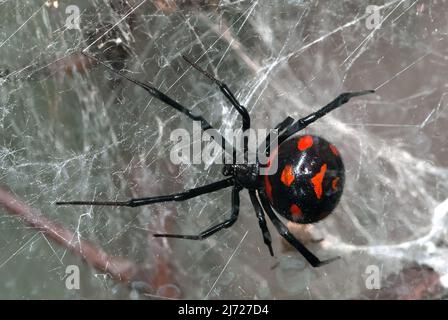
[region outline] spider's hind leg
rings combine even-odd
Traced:
[[[276,215],[269,203],[264,193],[260,192],[259,196],[264,209],[274,225],[280,235],[299,251],[306,260],[314,267],[319,267],[332,262],[340,258],[339,256],[335,257],[325,260],[321,260],[317,257],[304,246],[299,240],[294,237],[288,229],[281,221]]]

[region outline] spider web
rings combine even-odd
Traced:
[[[131,287],[115,282],[108,274],[95,269],[0,206],[0,298],[161,298],[169,296],[200,299],[267,299],[374,298],[387,291],[392,298],[415,297],[437,298],[446,294],[448,271],[447,231],[448,211],[447,85],[443,81],[447,64],[447,1],[368,1],[380,9],[380,25],[369,29],[365,4],[318,1],[180,1],[77,1],[81,30],[67,28],[66,1],[0,1],[0,72],[6,76],[0,79],[0,186],[48,218],[75,232],[73,243],[85,239],[112,256],[125,258],[147,268],[154,286],[143,293],[137,280]],[[123,200],[132,197],[168,194],[220,180],[220,165],[175,165],[170,162],[170,132],[181,127],[192,132],[191,122],[137,87],[84,60],[79,52],[84,49],[141,81],[147,81],[200,114],[222,131],[242,126],[238,115],[212,83],[181,60],[181,53],[199,59],[199,63],[228,84],[251,113],[254,128],[271,128],[289,115],[297,119],[326,104],[343,91],[378,89],[376,94],[355,99],[304,130],[331,140],[340,150],[345,162],[347,182],[341,202],[331,217],[309,228],[290,227],[320,259],[340,254],[343,259],[318,269],[311,269],[300,255],[284,243],[270,224],[276,258],[271,258],[263,242],[247,192],[242,192],[240,218],[234,226],[204,241],[156,240],[151,235],[156,232],[195,234],[230,215],[230,193],[227,189],[180,203],[133,208],[87,207],[55,207],[54,201],[81,199]],[[66,266],[79,266],[81,279],[79,291],[65,288]],[[380,269],[381,290],[368,290],[366,268],[373,265]],[[415,286],[425,283],[425,296],[412,296]],[[410,271],[418,271],[417,284],[406,276]],[[311,243],[310,238],[325,238],[321,243]],[[425,280],[435,275],[435,285]]]

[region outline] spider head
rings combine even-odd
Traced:
[[[234,166],[230,164],[226,164],[223,166],[222,173],[225,176],[232,176],[234,173]]]
[[[259,174],[258,165],[236,164],[226,164],[223,168],[222,172],[224,176],[234,176],[236,183],[241,186],[245,188],[249,188],[250,189],[259,187]]]

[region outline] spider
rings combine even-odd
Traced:
[[[339,258],[335,257],[325,260],[321,260],[305,247],[299,240],[294,237],[276,213],[293,222],[303,224],[314,223],[327,217],[334,209],[338,203],[343,191],[345,176],[344,166],[338,150],[335,146],[321,137],[309,135],[299,136],[294,135],[333,110],[345,104],[353,97],[374,93],[374,89],[355,92],[345,92],[320,109],[296,121],[289,116],[275,127],[278,133],[278,146],[270,155],[269,161],[277,161],[277,169],[275,174],[260,174],[261,165],[257,160],[254,164],[242,163],[225,164],[222,173],[225,178],[216,182],[174,194],[131,199],[126,201],[72,201],[56,202],[56,205],[90,205],[135,207],[171,201],[182,201],[230,187],[232,188],[231,203],[232,207],[230,217],[224,221],[211,227],[196,235],[174,234],[154,234],[155,237],[161,237],[200,240],[207,238],[221,230],[233,226],[238,219],[240,202],[240,191],[247,189],[258,220],[264,242],[272,256],[274,256],[271,237],[265,218],[265,212],[279,234],[286,240],[314,267],[325,265]],[[196,114],[154,87],[130,77],[83,51],[82,53],[119,76],[146,90],[149,94],[185,115],[194,121],[200,121],[203,130],[214,129],[201,115]],[[241,105],[228,86],[197,65],[187,57],[183,56],[186,62],[213,82],[242,118],[242,132],[247,131],[251,126],[251,118],[245,107]],[[246,154],[248,146],[246,142],[243,147]],[[265,143],[270,138],[268,134]],[[267,167],[273,164],[268,162]],[[225,139],[221,136],[223,144]]]

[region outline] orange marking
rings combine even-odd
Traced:
[[[337,177],[333,179],[332,182],[332,189],[336,191],[337,190],[337,186],[340,178],[338,177]]]
[[[337,156],[339,155],[339,151],[337,149],[334,145],[330,144],[329,146],[333,154]]]
[[[275,159],[277,156],[278,152],[278,148],[279,147],[275,148],[273,152],[272,151],[268,159],[267,164],[267,168],[270,168],[272,164],[272,163]]]
[[[298,149],[301,151],[303,151],[309,148],[313,145],[313,140],[312,136],[308,135],[299,139],[298,144]]]
[[[265,175],[264,176],[264,180],[265,188],[268,198],[272,204],[273,201],[272,186],[269,180],[269,175],[267,174]],[[270,166],[271,168],[272,162],[277,156],[278,152],[278,148],[276,148],[271,154],[269,158],[267,163],[267,167],[269,170]]]
[[[314,190],[318,199],[320,199],[322,195],[322,184],[325,173],[327,169],[327,165],[325,164],[323,164],[320,170],[320,172],[315,175],[311,180],[312,183],[314,187]]]
[[[299,207],[295,204],[294,204],[290,207],[290,211],[293,216],[299,217],[303,217],[303,214],[300,208],[301,207]]]
[[[273,202],[272,187],[272,186],[267,175],[265,175],[264,178],[266,192],[269,199],[271,203]]]
[[[281,176],[281,180],[283,183],[284,184],[289,187],[293,182],[295,178],[294,177],[293,169],[291,165],[286,165],[283,170]]]

